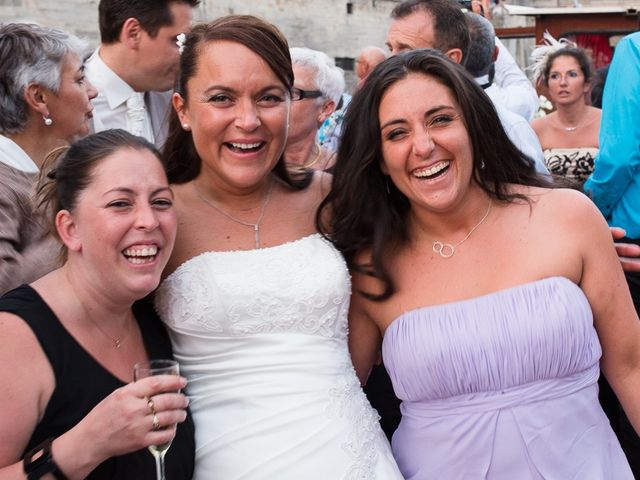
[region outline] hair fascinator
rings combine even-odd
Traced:
[[[543,44],[535,47],[531,54],[532,63],[529,68],[532,72],[534,83],[543,75],[550,55],[555,52],[563,48],[575,48],[577,47],[576,43],[564,38],[557,40],[546,30],[543,36]]]

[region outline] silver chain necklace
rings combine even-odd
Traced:
[[[271,198],[274,183],[272,180],[264,200],[258,217],[255,223],[252,223],[237,219],[230,214],[207,199],[201,194],[196,184],[194,182],[194,187],[197,195],[203,202],[214,209],[218,212],[234,222],[249,227],[253,228],[254,232],[255,247],[256,249],[260,248],[260,225],[262,221],[268,204]]]
[[[442,242],[437,240],[433,241],[432,246],[432,250],[443,258],[449,258],[453,256],[457,247],[466,241],[477,228],[485,221],[489,214],[492,206],[492,200],[490,200],[487,210],[482,218],[468,233],[462,240],[454,244]]]

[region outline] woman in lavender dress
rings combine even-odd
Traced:
[[[391,58],[378,66],[353,100],[347,116],[331,193],[322,205],[335,215],[325,228],[336,246],[344,253],[353,276],[353,295],[350,310],[350,349],[356,370],[364,383],[381,345],[383,357],[401,404],[403,419],[392,440],[393,452],[406,479],[632,479],[631,471],[597,399],[597,382],[601,365],[636,429],[640,427],[640,328],[605,221],[587,197],[573,190],[555,188],[536,174],[532,163],[509,142],[487,97],[461,68],[433,51],[419,50]]]

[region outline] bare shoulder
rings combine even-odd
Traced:
[[[0,396],[0,429],[3,433],[3,441],[0,447],[0,464],[9,464],[19,459],[41,415],[46,407],[55,383],[52,369],[34,333],[23,319],[11,313],[0,312],[0,342],[3,346],[0,350],[0,363],[3,367],[0,371],[0,381],[7,394]]]
[[[555,189],[536,188],[530,187],[527,193],[532,205],[532,210],[540,223],[546,229],[554,229],[556,234],[563,232],[572,236],[575,235],[586,240],[589,235],[600,235],[606,231],[606,237],[610,240],[611,238],[606,221],[593,202],[584,194],[576,190],[563,188]]]

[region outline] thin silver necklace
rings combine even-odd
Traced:
[[[230,214],[204,197],[200,192],[196,184],[194,182],[194,187],[197,195],[203,202],[217,211],[229,219],[239,224],[253,228],[254,232],[255,247],[256,249],[260,248],[260,225],[262,221],[268,204],[271,198],[274,183],[272,180],[264,200],[258,217],[255,223],[252,223],[241,220],[234,217]]]
[[[443,258],[449,258],[453,256],[457,247],[466,241],[477,228],[485,221],[489,214],[492,206],[492,201],[490,198],[489,204],[487,210],[482,218],[468,233],[462,240],[454,244],[442,242],[437,240],[433,241],[432,246],[432,250]]]

